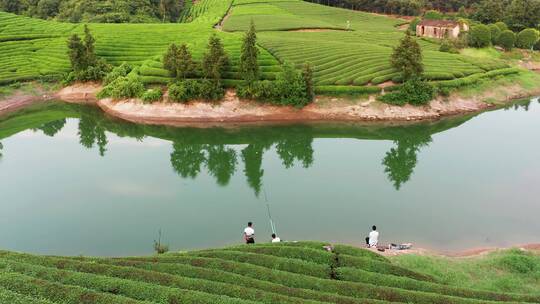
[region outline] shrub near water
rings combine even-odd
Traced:
[[[130,75],[126,76],[120,76],[104,87],[102,91],[98,94],[98,98],[110,97],[114,99],[131,98],[136,98],[141,96],[145,91],[144,86],[138,75]]]
[[[163,95],[162,91],[159,89],[150,89],[143,93],[143,94],[141,97],[142,101],[146,103],[152,103],[161,100],[161,99]]]
[[[395,92],[389,93],[380,97],[380,100],[387,103],[395,105],[403,105],[407,103],[414,105],[425,105],[434,98],[434,89],[432,85],[424,81],[419,78],[414,78],[404,83],[399,92]]]
[[[129,64],[125,62],[121,64],[121,65],[114,68],[104,77],[103,82],[106,85],[112,82],[118,78],[127,76],[132,70],[134,68]]]
[[[183,103],[187,102],[191,100],[200,99],[209,101],[213,101],[220,100],[224,95],[224,89],[218,84],[213,81],[209,80],[186,80],[182,81],[178,81],[169,85],[169,97],[171,101]]]

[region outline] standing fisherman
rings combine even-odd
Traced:
[[[252,226],[253,226],[253,224],[252,222],[248,222],[248,226],[244,229],[244,239],[247,245],[248,244],[255,244],[255,232]]]

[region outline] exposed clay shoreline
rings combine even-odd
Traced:
[[[378,102],[373,95],[361,101],[353,101],[340,98],[317,97],[315,102],[302,109],[269,105],[247,100],[240,100],[232,90],[227,91],[226,95],[221,102],[214,104],[200,101],[196,101],[185,104],[166,102],[146,104],[136,99],[125,100],[97,99],[96,94],[102,89],[98,83],[74,84],[55,93],[27,96],[19,92],[0,102],[0,114],[14,111],[38,102],[54,99],[72,103],[87,104],[94,104],[110,115],[128,121],[141,124],[208,127],[220,125],[305,122],[361,122],[372,121],[402,123],[426,120],[436,120],[445,117],[479,112],[501,106],[523,98],[540,95],[540,88],[533,90],[526,90],[518,85],[504,86],[470,97],[463,97],[456,93],[446,98],[438,98],[426,106],[418,107],[409,105],[395,106]]]
[[[535,252],[540,254],[540,243],[531,243],[522,245],[507,247],[484,247],[472,248],[464,250],[452,252],[444,252],[422,248],[414,248],[407,250],[386,250],[382,252],[375,249],[369,249],[372,251],[381,255],[386,256],[413,255],[421,255],[438,256],[454,258],[458,258],[477,257],[486,255],[490,253],[502,250],[507,250],[513,248],[517,248],[522,250],[527,251]]]

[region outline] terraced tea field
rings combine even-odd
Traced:
[[[0,253],[0,302],[5,303],[228,303],[369,303],[375,304],[394,303],[505,303],[509,302],[538,303],[539,296],[500,293],[459,288],[438,283],[436,278],[393,265],[389,260],[369,251],[342,245],[335,245],[331,253],[322,248],[327,243],[311,242],[243,246],[163,255],[157,257],[100,258],[38,256],[4,251]]]
[[[225,84],[233,86],[240,81],[238,61],[243,33],[253,19],[258,30],[262,78],[272,80],[281,69],[280,63],[286,61],[299,66],[309,61],[314,67],[316,85],[327,90],[378,91],[377,85],[391,80],[399,81],[398,73],[389,65],[389,56],[403,33],[397,27],[405,21],[377,15],[323,6],[298,0],[202,0],[192,5],[182,16],[184,23],[172,24],[89,24],[97,41],[96,48],[98,54],[112,64],[117,65],[125,61],[141,67],[137,70],[146,84],[165,84],[171,80],[160,59],[170,43],[187,43],[196,60],[201,60],[209,36],[216,32],[222,39],[232,62],[225,74]],[[54,77],[58,78],[69,70],[66,41],[72,33],[82,34],[83,25],[62,23],[28,18],[0,12],[0,84],[28,80]],[[473,82],[479,79],[513,72],[503,63],[498,61],[473,59],[466,56],[439,52],[437,42],[420,40],[424,53],[427,78],[433,81],[442,81],[450,86]]]

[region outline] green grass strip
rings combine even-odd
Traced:
[[[472,298],[484,300],[499,301],[514,301],[534,303],[540,303],[540,296],[534,296],[514,294],[507,294],[494,292],[460,288],[446,285],[420,281],[404,277],[385,275],[380,275],[375,273],[348,267],[341,267],[336,269],[340,280],[373,284],[379,286],[384,286],[400,288],[410,290],[422,291],[466,298]]]

